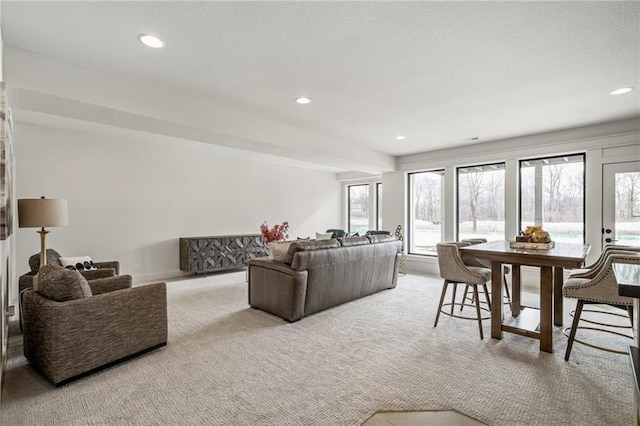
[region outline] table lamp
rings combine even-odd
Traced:
[[[39,199],[18,199],[18,216],[20,228],[33,227],[42,228],[36,232],[40,234],[41,249],[40,258],[40,267],[46,264],[46,234],[50,233],[44,228],[48,227],[60,227],[68,225],[68,205],[67,200],[57,199],[46,199],[44,196]],[[37,289],[37,273],[34,278],[33,285],[34,289]]]

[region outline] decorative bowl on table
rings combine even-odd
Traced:
[[[510,248],[533,249],[551,249],[556,245],[551,239],[548,232],[544,231],[541,226],[527,226],[525,230],[520,235],[515,237],[515,241],[510,241]]]

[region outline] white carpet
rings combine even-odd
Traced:
[[[377,411],[453,409],[484,422],[497,425],[620,425],[633,423],[633,383],[628,358],[575,345],[570,363],[563,360],[566,339],[556,327],[553,355],[538,351],[539,341],[507,333],[502,341],[490,339],[489,322],[485,321],[485,340],[480,341],[476,323],[442,316],[438,328],[432,328],[442,282],[439,278],[414,275],[401,277],[398,287],[308,317],[292,324],[248,306],[244,271],[168,283],[169,327],[169,346],[55,389],[19,356],[10,359],[4,385],[0,418],[2,425],[75,424],[206,425],[359,425]]]

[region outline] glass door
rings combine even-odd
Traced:
[[[640,246],[640,162],[636,161],[603,165],[603,201],[602,206],[603,210],[602,247],[611,244]]]

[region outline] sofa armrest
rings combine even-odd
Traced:
[[[132,287],[132,277],[129,275],[125,275],[117,276],[118,275],[109,277],[94,279],[95,280],[88,281],[88,283],[94,296],[97,295],[119,290],[130,288]]]
[[[285,263],[271,259],[252,259],[248,264],[248,301],[251,307],[258,308],[281,317],[290,322],[296,321],[304,317],[308,275],[307,271],[298,271],[293,269]]]
[[[114,270],[116,275],[120,275],[120,268],[119,261],[105,261],[101,262],[94,262],[94,263],[98,269],[111,268]]]
[[[55,384],[115,361],[151,348],[166,344],[167,340],[167,307],[165,282],[115,291],[85,298],[62,302],[56,302],[46,298],[34,291],[27,291],[24,296],[24,356],[51,381]]]
[[[271,258],[255,258],[248,261],[247,264],[250,267],[255,266],[269,269],[274,271],[278,271],[287,274],[292,275],[298,272],[289,265],[281,261],[276,260]]]

